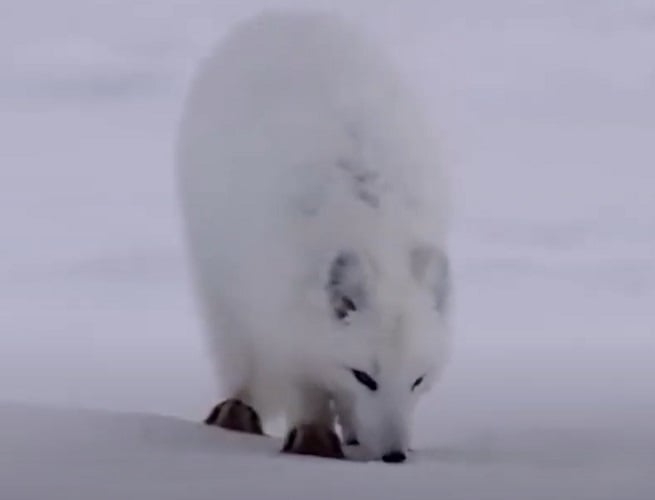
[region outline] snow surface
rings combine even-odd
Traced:
[[[153,1],[25,0],[0,9],[0,400],[62,407],[58,410],[7,403],[0,408],[0,499],[57,498],[215,498],[228,491],[227,498],[294,497],[309,488],[326,498],[338,495],[456,499],[655,499],[655,147],[655,0],[496,0],[428,0],[327,2],[360,21],[384,42],[426,99],[443,132],[444,153],[453,168],[458,190],[452,252],[457,290],[457,334],[453,362],[443,383],[419,409],[412,462],[400,467],[267,457],[274,443],[239,439],[196,424],[218,397],[202,341],[188,283],[173,184],[172,145],[185,86],[197,61],[234,20],[268,6],[291,2],[260,1],[164,0]],[[117,416],[73,410],[81,407],[172,416]]]
[[[585,432],[552,432],[476,437],[452,445],[417,450],[410,463],[399,465],[291,457],[278,454],[278,440],[237,434],[170,417],[56,410],[32,407],[2,406],[0,410],[0,483],[4,500],[112,500],[116,499],[199,500],[222,498],[312,499],[323,500],[338,498],[489,499],[652,499],[652,473],[655,466],[655,440],[649,443]]]

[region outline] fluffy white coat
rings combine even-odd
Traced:
[[[330,421],[335,410],[345,433],[357,437],[374,455],[408,447],[411,413],[417,399],[441,373],[448,350],[449,273],[446,253],[447,193],[435,146],[436,140],[421,105],[396,72],[389,59],[352,25],[329,13],[268,13],[250,19],[237,26],[203,63],[192,85],[182,118],[177,156],[180,190],[192,264],[221,381],[228,396],[244,397],[265,419],[284,411],[291,425],[306,421]],[[362,384],[352,370],[367,373],[377,384],[375,392]]]

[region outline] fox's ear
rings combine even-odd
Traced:
[[[449,300],[451,292],[451,273],[449,260],[447,254],[442,249],[429,245],[421,245],[412,249],[410,253],[410,266],[413,277],[423,286],[427,288],[433,295],[435,308],[440,312],[445,312],[448,307]]]
[[[329,271],[328,282],[326,287],[331,308],[336,318],[340,320],[344,320],[365,306],[366,295],[366,276],[362,260],[356,253],[349,251],[342,251],[335,257],[331,263]]]

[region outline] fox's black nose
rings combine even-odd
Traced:
[[[401,451],[393,451],[386,454],[382,456],[382,461],[388,463],[403,463],[406,459],[406,454]]]

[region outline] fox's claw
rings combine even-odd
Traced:
[[[263,435],[263,430],[261,421],[259,416],[255,410],[238,399],[228,399],[217,405],[213,409],[205,420],[205,424],[217,426],[225,429],[259,435]]]
[[[315,424],[305,424],[292,428],[287,435],[282,452],[306,455],[311,455],[320,457],[341,459],[345,458],[339,438],[332,428],[323,425]]]

